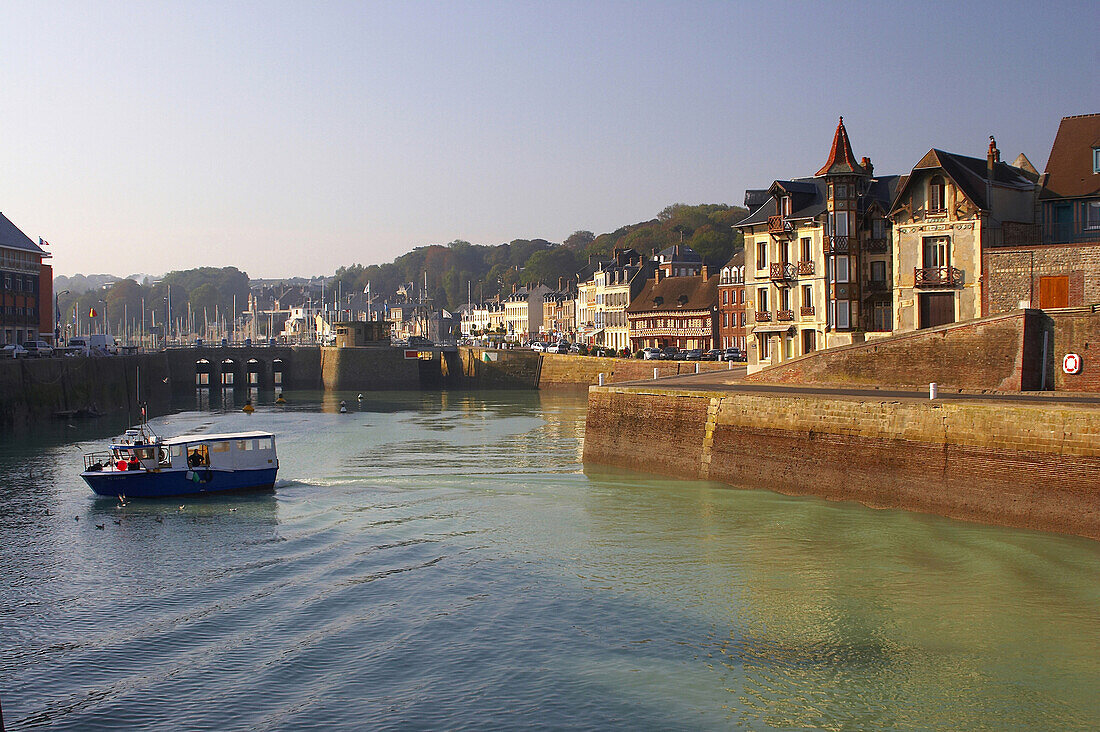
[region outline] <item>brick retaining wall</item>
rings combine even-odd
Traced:
[[[711,479],[746,488],[764,488],[793,495],[813,495],[832,500],[855,500],[869,506],[933,513],[957,519],[1100,538],[1100,408],[982,402],[938,402],[738,393],[686,392],[624,387],[594,387],[590,391],[584,450],[584,460],[679,477]]]

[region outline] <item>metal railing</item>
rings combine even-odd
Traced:
[[[764,311],[757,310],[755,313],[755,322],[759,323],[766,322],[772,322],[772,317],[770,311]]]
[[[799,261],[797,265],[797,275],[813,275],[815,271],[815,266],[814,261],[811,260]]]
[[[846,253],[849,249],[849,236],[830,235],[826,237],[825,247],[827,252],[832,253]]]
[[[788,280],[795,278],[796,266],[792,263],[774,263],[770,265],[770,279],[775,280]]]
[[[785,322],[794,321],[794,311],[789,309],[787,310],[778,310],[776,313],[776,321]]]
[[[800,313],[801,317],[811,317],[815,315],[815,307],[811,305],[812,306],[802,306],[800,309]]]

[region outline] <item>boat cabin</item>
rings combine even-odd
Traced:
[[[85,471],[116,471],[139,470],[155,472],[166,470],[207,470],[226,471],[251,470],[278,467],[273,433],[259,431],[236,433],[180,436],[163,440],[138,438],[128,432],[125,438],[112,442],[109,453],[101,453],[85,456]]]

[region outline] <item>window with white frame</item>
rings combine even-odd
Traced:
[[[837,237],[845,237],[849,235],[849,215],[847,211],[834,211],[829,213],[828,222],[830,234]]]
[[[768,311],[768,288],[758,288],[757,309],[760,312],[764,312]]]
[[[1100,202],[1093,201],[1085,203],[1085,228],[1091,230],[1100,229]]]
[[[928,210],[934,212],[941,212],[946,210],[946,185],[943,177],[938,175],[932,177],[929,183],[928,194]]]
[[[850,319],[851,305],[849,300],[834,300],[829,302],[828,315],[827,323],[838,330],[850,328]]]
[[[766,241],[757,242],[757,251],[756,266],[759,271],[767,268],[767,260],[768,262],[767,252],[768,246]]]
[[[1100,173],[1100,147],[1092,149],[1093,159],[1093,173]]]

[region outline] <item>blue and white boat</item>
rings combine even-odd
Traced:
[[[162,439],[143,424],[138,428],[127,430],[124,436],[112,440],[108,451],[85,455],[82,477],[95,493],[102,496],[162,497],[273,488],[279,466],[273,433],[258,431],[218,434],[201,434]]]

